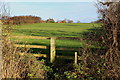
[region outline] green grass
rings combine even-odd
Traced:
[[[98,24],[88,23],[58,23],[60,24],[56,23],[39,23],[37,24],[31,24],[21,25],[13,26],[13,30],[12,35],[23,36],[39,36],[54,37],[82,37],[82,33],[89,31],[89,29],[92,29],[96,27],[99,27]],[[60,47],[65,48],[63,47],[68,48],[78,48],[83,47],[85,42],[81,42],[78,40],[56,40],[56,47],[58,48]],[[41,45],[50,46],[50,40],[38,39],[40,40],[36,39],[14,39],[12,40],[16,41],[18,40],[20,44],[26,44],[37,45]],[[74,55],[72,54],[76,51],[63,51],[57,50],[57,54],[60,55]],[[34,51],[32,52],[39,53],[37,52],[45,53],[49,53],[49,50],[39,49],[30,49]]]
[[[56,40],[56,47],[58,48],[62,47],[63,48],[67,48],[65,47],[70,48],[78,48],[84,45],[82,43],[81,44],[79,40]],[[20,44],[24,44],[37,45],[41,45],[50,46],[50,40],[38,39],[18,39],[20,40],[16,39],[13,39],[14,41]]]
[[[23,35],[38,36],[45,36],[49,37],[53,36],[56,37],[54,36],[59,37],[81,37],[81,33],[87,31],[89,31],[87,30],[95,27],[99,27],[98,26],[97,24],[89,23],[59,23],[61,24],[55,23],[39,23],[37,24],[32,24],[22,25],[14,26],[14,32],[11,34],[16,35]]]

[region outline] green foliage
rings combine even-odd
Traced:
[[[53,64],[49,64],[49,65],[52,69],[53,71],[48,74],[48,80],[68,80],[66,76],[66,74],[64,74],[66,70],[67,71],[68,71],[72,69],[73,68],[73,64],[72,63],[71,64],[69,60],[61,58],[57,58],[55,62]],[[69,62],[69,63],[68,64],[68,62]]]
[[[15,54],[9,54],[9,56],[4,55],[4,59],[3,57],[4,62],[3,67],[4,65],[4,71],[8,71],[8,73],[3,72],[3,74],[5,74],[7,75],[3,77],[8,78],[24,78],[28,79],[32,78],[47,79],[47,73],[52,71],[52,69],[48,66],[46,66],[45,61],[45,60],[38,61],[36,58],[37,57],[35,57],[31,54],[26,53],[25,55],[21,55],[17,53],[13,53]],[[7,63],[7,67],[6,65]]]
[[[94,80],[99,79],[103,79],[107,78],[106,72],[108,71],[106,69],[107,65],[104,58],[103,57],[99,57],[101,56],[99,55],[88,53],[83,53],[83,55],[79,57],[79,61],[81,61],[79,63],[74,65],[74,69],[73,70],[64,72],[64,73],[69,80],[80,80],[78,79],[85,80],[91,80],[96,79]]]
[[[69,72],[68,71],[64,72],[64,73],[69,80],[73,80],[77,79],[77,77],[76,73],[73,72],[72,74]]]
[[[44,60],[38,61],[36,59],[33,55],[29,54],[25,54],[27,55],[21,55],[23,56],[19,55],[20,60],[19,65],[21,65],[21,67],[23,70],[21,72],[21,77],[23,78],[27,78],[25,77],[30,78],[37,78],[46,79],[47,77],[47,72],[52,70],[50,68],[50,67],[45,65],[45,61]],[[18,57],[18,55],[16,55],[16,60]]]

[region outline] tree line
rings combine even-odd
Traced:
[[[55,19],[50,18],[46,20],[42,20],[42,18],[37,16],[33,16],[29,15],[30,16],[15,16],[11,17],[3,16],[0,20],[4,22],[4,24],[14,24],[17,25],[24,24],[28,23],[26,24],[39,23],[73,23],[73,20],[66,19],[57,21],[53,20]],[[79,22],[80,22],[80,21],[79,20]]]

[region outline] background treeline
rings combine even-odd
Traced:
[[[36,16],[13,16],[15,17],[11,17],[7,19],[6,18],[5,24],[10,24],[8,23],[13,24],[18,24],[16,25],[20,24],[31,23],[39,23],[41,20],[41,18]]]
[[[4,21],[4,24],[14,24],[19,25],[20,24],[24,24],[29,23],[27,24],[36,23],[73,23],[73,20],[66,19],[57,21],[53,20],[55,19],[50,18],[46,20],[42,20],[41,17],[33,16],[29,15],[31,16],[17,16],[9,17],[9,18],[6,16],[2,17],[2,19],[0,20]],[[80,22],[80,21],[79,20],[79,22]]]

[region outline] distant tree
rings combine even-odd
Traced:
[[[28,16],[16,16],[10,17],[10,22],[13,24],[18,24],[16,25],[20,24],[31,23],[40,23],[41,19],[42,18],[35,16],[30,16],[32,15]]]
[[[73,20],[67,20],[67,23],[73,23]]]
[[[40,23],[46,23],[46,21],[42,20],[40,20]]]
[[[103,19],[99,19],[97,20],[90,23],[102,23]]]
[[[46,20],[46,23],[55,23],[54,19],[49,18],[49,19]]]
[[[63,20],[58,23],[67,23],[66,19]]]
[[[77,21],[77,23],[82,23],[79,21]]]

